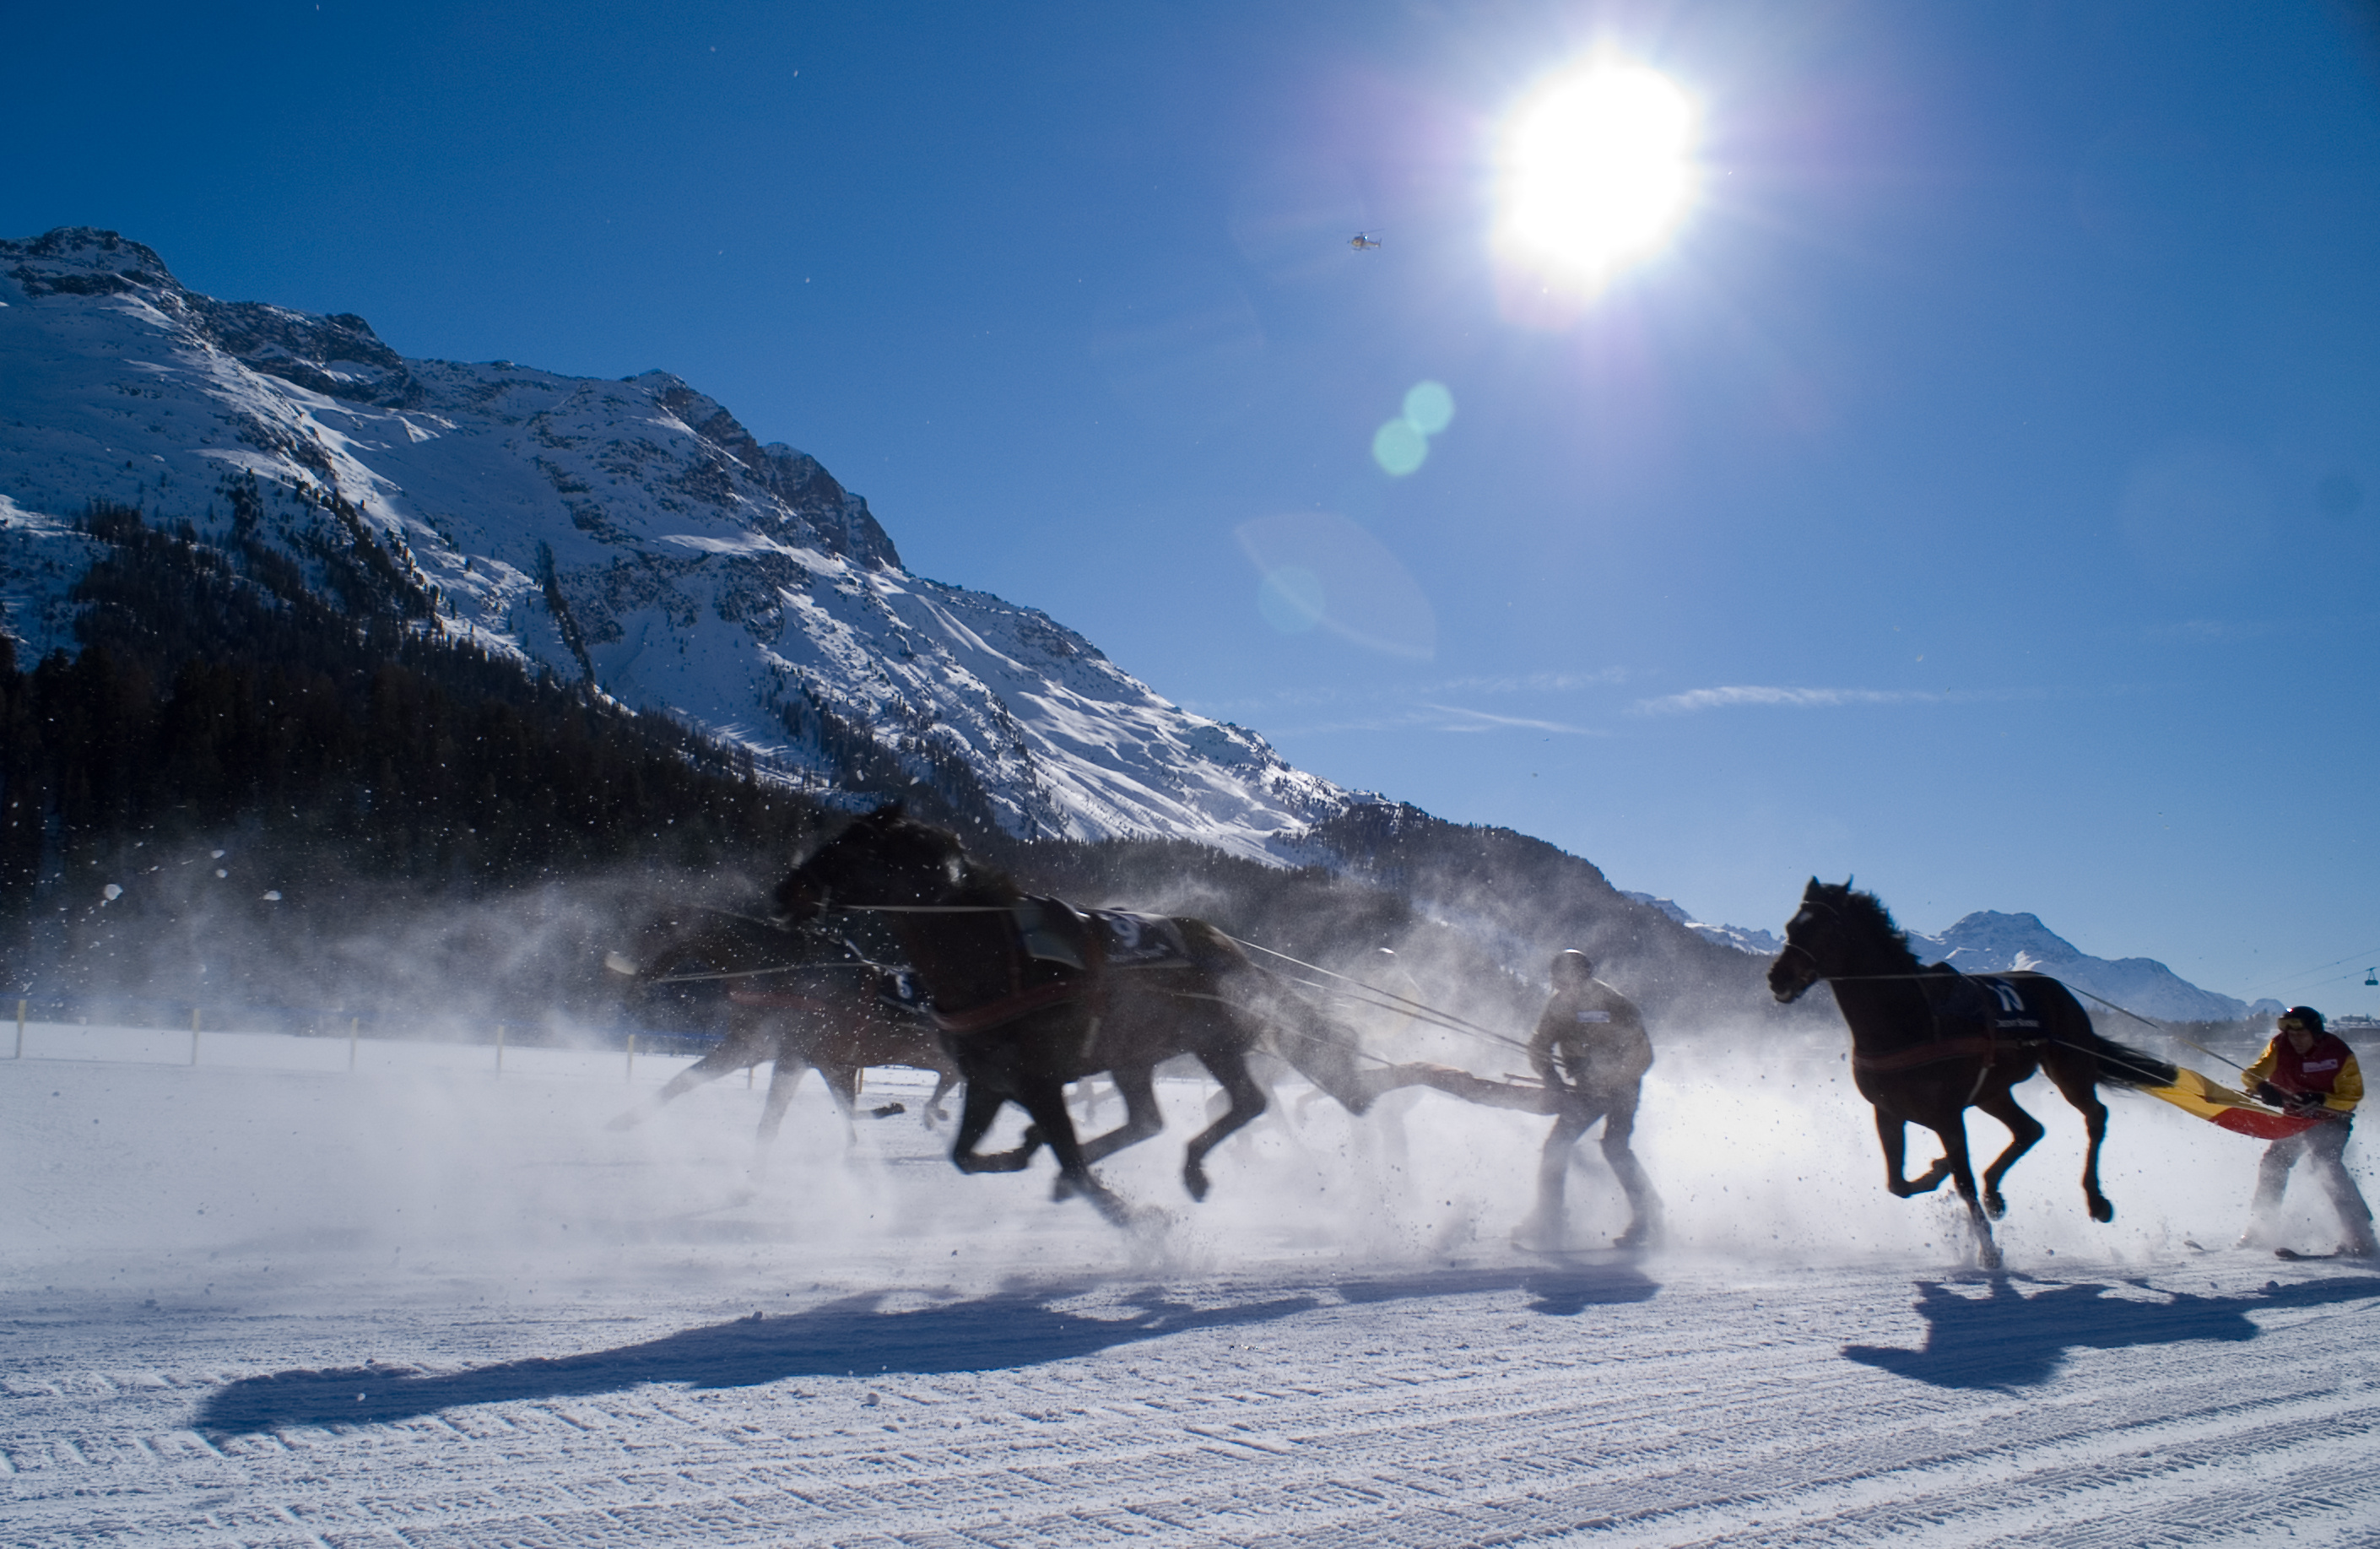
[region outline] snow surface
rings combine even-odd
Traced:
[[[832,767],[799,714],[817,704],[922,760],[937,756],[972,768],[1005,826],[1023,835],[1190,837],[1255,858],[1276,857],[1274,835],[1340,810],[1349,793],[1288,765],[1256,734],[1180,710],[1043,613],[910,574],[866,506],[804,453],[758,443],[723,408],[664,372],[616,382],[563,376],[502,361],[474,364],[401,358],[359,318],[215,300],[179,286],[155,251],[110,233],[72,227],[0,248],[0,621],[29,661],[72,641],[65,592],[89,565],[92,546],[67,525],[95,498],[141,507],[153,522],[187,519],[217,542],[230,532],[225,477],[253,475],[268,494],[347,501],[438,605],[437,628],[593,683],[631,708],[662,710],[795,769]],[[262,535],[310,567],[309,545],[349,540],[315,505],[287,499]]]
[[[2256,1147],[2149,1102],[2117,1098],[2107,1174],[2119,1221],[2095,1227],[2076,1197],[2079,1122],[2041,1082],[2022,1090],[2051,1136],[2012,1176],[2004,1275],[1965,1270],[1951,1206],[1884,1195],[1865,1109],[1848,1090],[1839,1047],[1781,1047],[1719,1059],[1668,1046],[1648,1084],[1639,1146],[1675,1226],[1660,1252],[1540,1257],[1510,1247],[1545,1121],[1402,1093],[1361,1122],[1296,1099],[1216,1153],[1214,1198],[1192,1207],[1172,1176],[1206,1087],[1168,1082],[1169,1130],[1101,1171],[1171,1223],[1125,1234],[1046,1198],[1049,1172],[962,1178],[911,1114],[844,1129],[811,1083],[756,1194],[738,1202],[759,1092],[731,1079],[621,1134],[602,1125],[674,1066],[603,1053],[474,1047],[365,1041],[350,1075],[346,1041],[208,1032],[191,1067],[188,1033],[36,1026],[0,1074],[0,1485],[8,1543],[35,1545],[1154,1544],[1813,1543],[2369,1543],[2379,1530],[2380,1278],[2369,1265],[2197,1250],[2239,1229]],[[1586,1241],[1617,1226],[1611,1182],[1589,1145],[1572,1188]],[[872,1072],[868,1102],[917,1097],[909,1072]]]

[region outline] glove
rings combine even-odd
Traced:
[[[2294,1094],[2293,1104],[2301,1111],[2309,1111],[2326,1107],[2325,1100],[2323,1094],[2310,1092]]]
[[[2289,1096],[2269,1081],[2262,1082],[2254,1089],[2253,1095],[2257,1100],[2274,1107],[2286,1108],[2290,1105]]]

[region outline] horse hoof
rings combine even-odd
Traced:
[[[2090,1201],[2089,1212],[2095,1221],[2103,1224],[2111,1223],[2115,1216],[2115,1211],[2111,1201],[2103,1198]]]
[[[1187,1191],[1195,1201],[1203,1201],[1209,1192],[1210,1181],[1201,1169],[1185,1169],[1184,1180]]]
[[[2004,1198],[1997,1192],[1986,1192],[1983,1197],[1982,1203],[1987,1217],[1996,1221],[2004,1217],[2007,1206]]]

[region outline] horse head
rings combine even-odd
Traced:
[[[906,817],[896,801],[854,820],[799,861],[772,895],[781,924],[806,921],[836,906],[917,906],[946,902],[969,881],[969,864],[954,835]]]
[[[1767,982],[1776,1000],[1786,1005],[1795,1001],[1818,982],[1842,970],[1845,947],[1843,907],[1851,892],[1851,884],[1827,884],[1813,876],[1808,883],[1800,907],[1785,927],[1785,946],[1768,970]]]

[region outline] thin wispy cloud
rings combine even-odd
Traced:
[[[1564,735],[1588,735],[1590,729],[1556,721],[1504,715],[1457,706],[1425,703],[1420,708],[1446,718],[1438,730],[1491,730],[1527,729]]]
[[[1639,714],[1674,714],[1742,706],[1802,708],[1828,708],[1844,706],[1941,703],[1980,696],[1938,691],[1849,689],[1807,689],[1767,686],[1724,686],[1692,690],[1640,701],[1631,708]]]

